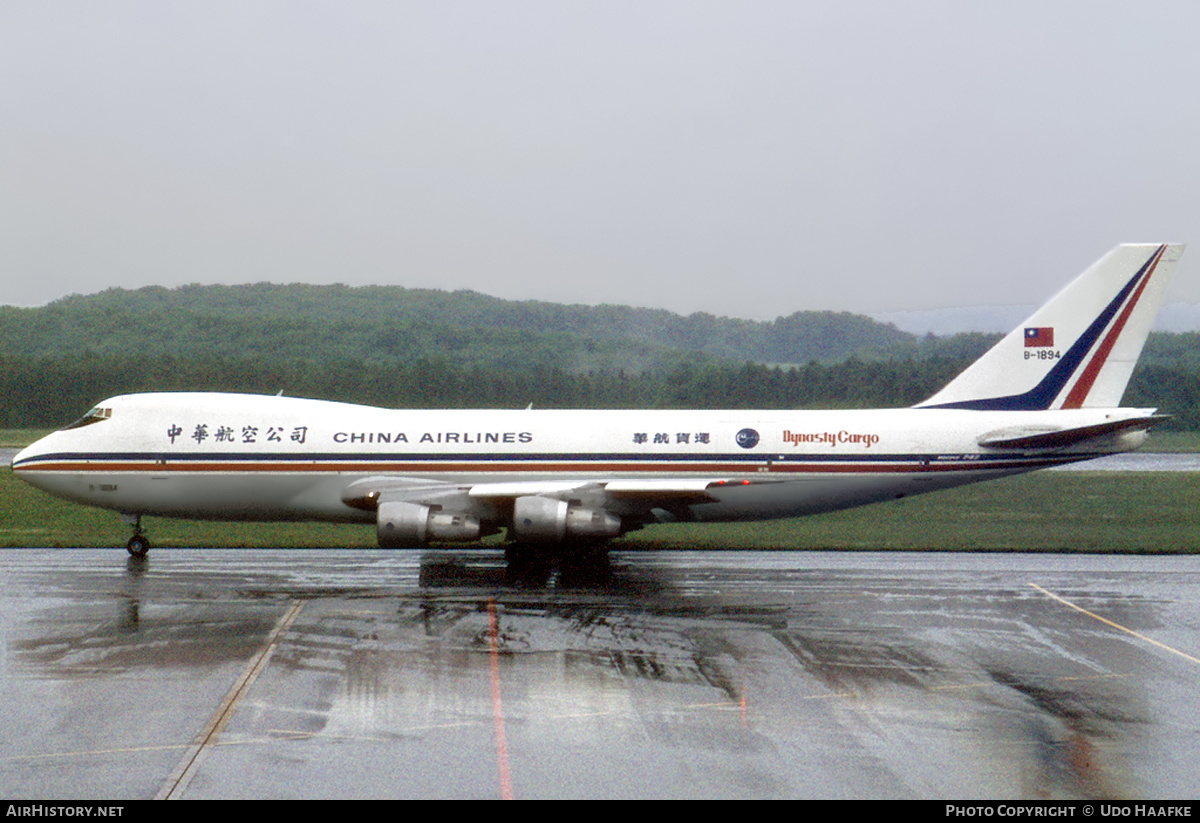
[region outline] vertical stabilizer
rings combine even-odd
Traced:
[[[1000,410],[1035,410],[1118,406],[1184,246],[1176,244],[1129,244],[1116,247],[1082,274],[954,380],[919,407],[931,407]]]

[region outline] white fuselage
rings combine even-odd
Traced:
[[[1063,448],[994,448],[979,445],[987,433],[1065,430],[1149,416],[1148,409],[1085,409],[1027,412],[921,409],[826,411],[679,411],[391,410],[322,401],[278,397],[204,393],[161,393],[116,397],[104,402],[108,417],[51,434],[16,455],[13,470],[25,481],[65,498],[130,514],[212,519],[373,521],[374,513],[345,501],[350,484],[378,477],[416,489],[458,485],[483,498],[546,493],[551,496],[594,480],[612,505],[666,507],[676,494],[689,518],[708,521],[762,519],[808,514],[900,497],[1127,450],[1144,440],[1143,431],[1116,432]]]

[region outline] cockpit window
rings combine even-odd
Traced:
[[[109,419],[112,415],[112,408],[95,407],[89,411],[80,418],[62,429],[62,431],[79,428]]]

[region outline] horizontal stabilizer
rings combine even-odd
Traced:
[[[1144,431],[1166,420],[1171,419],[1171,415],[1153,415],[1146,417],[1134,418],[1087,426],[1063,429],[1016,427],[991,432],[981,436],[977,441],[980,446],[1003,449],[1041,449],[1064,448],[1097,437],[1127,431]]]

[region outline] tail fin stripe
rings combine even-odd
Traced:
[[[1124,305],[1126,310],[1105,343],[1107,347],[1092,360],[1098,373],[1137,301],[1167,246],[1161,245],[1067,351],[1059,361],[1034,388],[1022,394],[945,403],[927,407],[984,410],[1044,410],[1049,408],[1084,362],[1088,354],[1112,319]],[[1079,398],[1081,403],[1088,392],[1096,376],[1093,372]]]
[[[1081,408],[1096,379],[1122,332],[1126,323],[1136,306],[1158,263],[1167,248],[1163,244],[1143,269],[1145,274],[1131,299],[1126,303],[1125,307],[1071,390],[1063,404],[1063,408]],[[1142,271],[1137,276],[1142,277]]]

